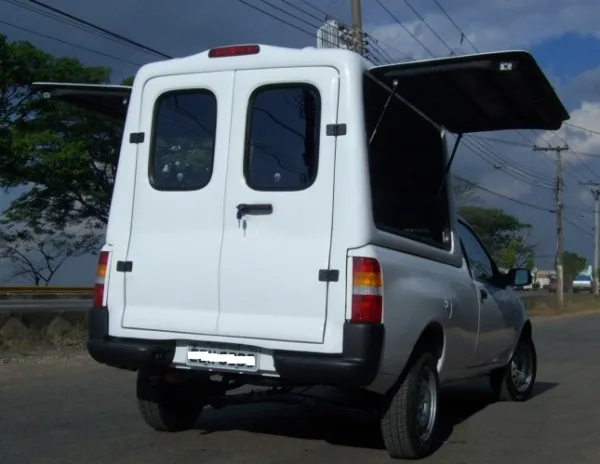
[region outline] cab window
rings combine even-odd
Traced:
[[[490,257],[481,243],[473,232],[461,222],[459,222],[457,230],[467,255],[467,262],[472,274],[475,279],[488,282],[492,282],[495,277],[495,267]]]

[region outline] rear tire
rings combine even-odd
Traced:
[[[412,365],[390,400],[386,403],[381,421],[381,427],[384,443],[390,457],[397,459],[418,459],[428,456],[434,451],[436,445],[438,427],[440,391],[436,357],[427,352],[420,355]]]
[[[198,420],[204,406],[200,384],[194,378],[177,384],[168,382],[163,375],[155,375],[139,370],[137,380],[137,390],[138,408],[145,422],[156,431],[167,432],[177,432],[192,429]]]
[[[530,337],[522,337],[519,341],[511,358],[507,366],[496,370],[491,373],[490,378],[491,385],[496,401],[513,401],[520,402],[528,400],[533,394],[537,372],[537,355],[535,345],[533,341]]]

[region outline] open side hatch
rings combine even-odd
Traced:
[[[124,120],[126,116],[129,99],[132,88],[131,86],[92,84],[59,83],[43,82],[36,82],[31,85],[32,91],[43,92],[43,97],[47,99],[60,100],[81,108],[91,110],[110,117]]]
[[[478,132],[524,129],[558,130],[564,121],[569,120],[569,115],[553,88],[531,54],[524,51],[504,51],[388,65],[370,68],[370,74],[393,88],[397,80],[396,93],[436,123],[450,131],[459,134]]]

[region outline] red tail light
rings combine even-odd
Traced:
[[[93,308],[101,308],[103,305],[105,282],[106,275],[109,257],[109,252],[105,251],[101,251],[99,256],[96,274],[96,278],[94,287],[93,300]]]
[[[231,46],[215,48],[209,50],[208,54],[209,58],[231,57],[235,56],[252,55],[260,53],[260,47],[257,45],[237,45],[235,46]]]
[[[382,308],[383,304],[382,297],[382,276],[379,262],[373,258],[359,258],[355,257],[353,260],[353,282],[351,316],[351,322],[374,323],[382,323]]]

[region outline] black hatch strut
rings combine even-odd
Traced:
[[[445,168],[444,174],[439,186],[438,191],[436,195],[436,201],[438,200],[446,181],[448,175],[455,157],[458,147],[463,135],[461,132],[457,136],[450,158]]]
[[[399,84],[399,82],[396,78],[393,82],[393,87],[388,97],[380,115],[376,125],[375,126],[369,140],[369,144],[370,146],[375,136],[379,126],[385,114],[391,100],[395,94],[396,91]]]

